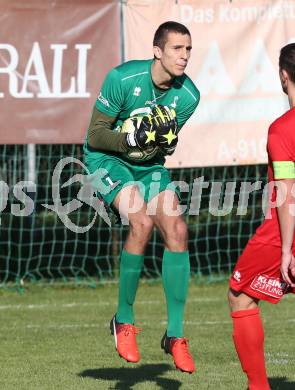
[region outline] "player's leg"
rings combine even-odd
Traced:
[[[190,265],[189,256],[187,248],[187,227],[182,217],[178,215],[167,215],[165,208],[165,202],[171,202],[171,210],[175,211],[179,203],[177,195],[172,191],[167,190],[162,192],[156,197],[151,200],[151,204],[157,202],[157,211],[153,219],[156,226],[159,230],[163,239],[165,247],[163,256],[162,271],[163,284],[167,301],[168,319],[167,336],[183,337],[183,320],[184,308],[187,295],[190,271]]]
[[[99,166],[96,165],[96,161],[92,162],[88,166],[93,178],[92,182],[96,185],[98,190],[103,189],[104,191],[100,191],[100,195],[104,202],[119,215],[123,221],[129,223],[129,233],[120,257],[119,301],[116,317],[118,322],[132,324],[134,323],[133,306],[139,279],[143,264],[145,247],[150,237],[153,226],[153,222],[146,212],[146,205],[138,187],[140,183],[135,184],[135,180],[133,172],[128,163],[113,156],[106,156],[106,158],[99,162]]]
[[[250,297],[243,293],[238,293],[232,290],[229,290],[229,303],[231,310],[231,315],[233,323],[233,339],[236,350],[243,370],[246,374],[248,378],[248,386],[249,390],[270,390],[267,378],[264,355],[264,331],[258,306],[258,300]]]
[[[118,193],[112,205],[119,211],[121,216],[128,219],[129,223],[129,233],[120,257],[120,266],[119,289],[118,306],[116,314],[113,318],[111,324],[111,330],[115,337],[116,345],[119,355],[128,361],[134,362],[138,362],[140,358],[136,342],[136,335],[139,329],[134,326],[134,321],[133,306],[137,290],[144,259],[144,250],[150,238],[153,227],[153,221],[146,213],[146,206],[136,186],[129,186],[124,188]],[[130,210],[138,210],[131,213]]]
[[[262,299],[273,303],[277,303],[285,291],[285,285],[281,282],[279,269],[280,263],[280,253],[282,249],[251,241],[246,247],[239,259],[234,270],[230,281],[229,302],[233,324],[233,338],[236,350],[243,370],[247,374],[249,390],[270,390],[267,378],[264,355],[264,332],[259,310],[258,305],[259,300]]]
[[[162,265],[162,278],[166,299],[168,318],[168,322],[167,331],[164,336],[161,344],[163,349],[168,353],[172,353],[176,367],[183,371],[191,373],[195,371],[195,367],[193,359],[189,352],[187,340],[183,336],[183,323],[184,311],[188,290],[190,271],[190,265],[187,240],[187,226],[181,215],[176,215],[179,204],[178,195],[173,191],[167,190],[161,192],[149,202],[149,208],[157,211],[152,217],[156,226],[159,230],[162,236],[165,247]]]
[[[116,347],[120,356],[124,358],[128,361],[136,362],[140,359],[136,343],[136,334],[137,330],[134,325],[133,307],[144,258],[144,250],[150,236],[153,225],[151,218],[146,215],[146,205],[136,186],[130,184],[135,181],[133,174],[128,165],[123,161],[113,156],[107,156],[99,161],[91,161],[87,165],[91,174],[93,186],[97,188],[100,198],[124,220],[129,222],[130,231],[126,242],[120,257],[120,266],[119,289],[118,309],[116,314],[111,321],[111,331],[115,338]]]
[[[153,222],[146,212],[146,204],[143,200],[136,186],[129,186],[122,189],[114,201],[113,205],[120,213],[124,217],[128,218],[129,224],[129,232],[121,254],[120,265],[119,298],[119,302],[116,316],[117,322],[134,324],[133,305],[142,268],[144,259],[144,252],[151,235],[153,227]],[[130,213],[132,209],[138,211]],[[126,203],[126,197],[128,201]]]

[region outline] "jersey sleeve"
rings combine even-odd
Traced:
[[[198,91],[193,98],[192,96],[192,100],[191,103],[186,105],[185,109],[181,110],[178,114],[177,112],[177,119],[179,130],[183,127],[183,126],[188,120],[192,115],[196,109],[199,103],[200,99],[200,94]]]
[[[101,112],[111,117],[116,118],[120,111],[121,111],[124,99],[121,80],[118,70],[114,67],[107,75],[103,83],[95,104],[96,108]]]
[[[280,132],[277,128],[271,127],[269,133],[268,138],[268,142],[267,147],[270,160],[272,162],[275,180],[282,179],[295,179],[295,165],[289,147],[290,144],[286,135],[284,132]]]

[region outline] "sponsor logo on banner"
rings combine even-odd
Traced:
[[[69,48],[67,44],[50,44],[50,52],[47,47],[42,51],[39,42],[34,42],[23,72],[21,71],[21,67],[24,60],[19,56],[24,53],[18,51],[13,45],[6,43],[0,43],[0,50],[1,56],[6,55],[8,59],[3,62],[5,66],[0,66],[0,74],[6,74],[8,78],[9,93],[12,97],[17,98],[89,98],[90,94],[86,89],[87,61],[88,52],[91,48],[91,44],[75,44],[75,50],[77,53],[77,65],[76,63],[77,72],[76,76],[69,76],[69,86],[67,90],[63,90],[63,71],[65,64],[69,59],[67,52]],[[49,70],[45,65],[45,59],[49,57],[50,55],[52,59],[52,69]],[[4,98],[5,94],[0,90],[0,98]]]
[[[250,286],[252,289],[275,298],[281,298],[286,291],[288,286],[284,281],[277,277],[270,277],[266,275],[257,275],[252,282]]]

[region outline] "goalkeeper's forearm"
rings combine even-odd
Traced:
[[[104,114],[99,111],[94,107],[87,135],[88,143],[91,147],[98,150],[118,152],[122,153],[127,151],[126,134],[116,132],[111,129],[115,119],[108,116]]]

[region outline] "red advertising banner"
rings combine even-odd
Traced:
[[[111,68],[119,64],[121,60],[120,25],[120,5],[118,1],[88,0],[65,0],[49,1],[29,0],[25,1],[0,0],[0,110],[1,114],[0,144],[25,144],[82,143],[90,120],[91,110],[105,75]]]
[[[167,166],[178,167],[265,163],[267,158],[265,145],[268,127],[273,120],[288,109],[288,103],[282,92],[278,75],[278,59],[280,48],[286,44],[295,41],[295,1],[281,0],[237,0],[230,2],[226,0],[128,0],[124,7],[125,52],[126,60],[151,58],[153,34],[160,23],[170,20],[174,20],[186,25],[191,32],[193,49],[187,72],[201,92],[201,102],[195,113],[181,131],[179,145],[175,153],[167,161]]]

